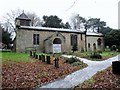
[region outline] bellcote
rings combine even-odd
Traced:
[[[15,22],[16,26],[30,26],[31,20],[32,19],[28,18],[28,16],[23,12],[22,14],[15,19]]]

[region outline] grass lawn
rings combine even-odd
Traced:
[[[91,53],[89,52],[81,52],[83,53],[79,52],[73,53],[71,54],[82,58],[87,58],[87,59],[96,61],[105,60],[109,58],[117,55],[120,54],[120,52],[110,52],[104,51],[101,53],[100,54],[102,57],[102,59],[96,59],[90,58]]]
[[[1,55],[2,53],[2,84],[2,88],[6,90],[7,89],[11,89],[11,90],[16,88],[18,89],[23,88],[25,90],[29,90],[34,88],[38,86],[38,85],[42,85],[46,83],[48,83],[57,79],[63,78],[65,76],[71,73],[80,69],[82,69],[86,67],[87,65],[83,63],[81,65],[77,66],[73,66],[69,64],[64,62],[63,58],[59,58],[59,68],[55,68],[54,65],[53,57],[51,57],[51,64],[46,64],[46,63],[41,61],[41,60],[34,59],[30,57],[29,58],[29,54],[21,53],[5,52],[0,52]]]
[[[28,56],[30,55],[25,53],[21,53],[9,52],[0,52],[1,55],[2,53],[2,60],[5,61],[11,61],[20,62],[25,61],[23,62],[27,61],[30,61],[32,59]]]

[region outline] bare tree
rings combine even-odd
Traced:
[[[78,14],[74,15],[71,19],[71,22],[73,29],[82,30],[86,29],[84,27],[86,23],[86,19],[80,16],[78,15],[80,14]]]
[[[3,29],[1,23],[0,24],[0,42],[2,42],[2,31]]]
[[[41,26],[42,22],[40,18],[34,13],[32,13],[28,12],[27,15],[31,20],[31,26]]]
[[[7,15],[4,16],[4,20],[2,24],[4,26],[2,27],[6,29],[4,30],[6,30],[10,33],[11,33],[14,45],[15,47],[15,42],[14,42],[16,39],[16,31],[15,24],[15,20],[19,15],[23,13],[23,10],[18,9],[14,11],[12,9],[11,12],[5,14]],[[27,16],[28,14],[28,16],[31,20],[31,25],[34,26],[40,26],[41,25],[41,21],[39,17],[34,13],[26,13]]]
[[[4,20],[3,24],[4,28],[10,32],[10,33],[14,33],[15,34],[16,33],[15,28],[15,20],[19,15],[23,13],[23,10],[18,9],[14,11],[12,9],[11,12],[7,13],[6,14],[4,18]],[[31,25],[34,26],[41,26],[41,22],[42,23],[39,17],[34,13],[26,12],[26,14],[31,20]]]
[[[22,12],[22,10],[18,9],[14,11],[12,9],[11,12],[5,14],[7,15],[4,16],[4,20],[3,24],[4,28],[10,32],[11,33],[15,33],[15,21],[16,17],[18,17]]]

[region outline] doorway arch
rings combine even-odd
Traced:
[[[60,38],[55,38],[53,41],[53,53],[61,53],[62,51],[62,47],[61,49],[62,45],[61,44],[62,42]]]
[[[53,40],[53,44],[61,44],[61,39],[60,38],[56,38]]]

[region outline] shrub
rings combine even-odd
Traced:
[[[78,61],[71,64],[74,66],[82,65],[84,63],[82,61]]]
[[[97,52],[99,53],[103,53],[101,52],[103,51],[98,49]]]
[[[102,59],[102,56],[99,54],[97,53],[95,53],[91,55],[90,58]]]
[[[120,52],[120,46],[118,46],[118,52]]]
[[[71,58],[66,59],[65,63],[67,63],[71,64],[78,61],[77,58],[75,58],[71,57]]]

